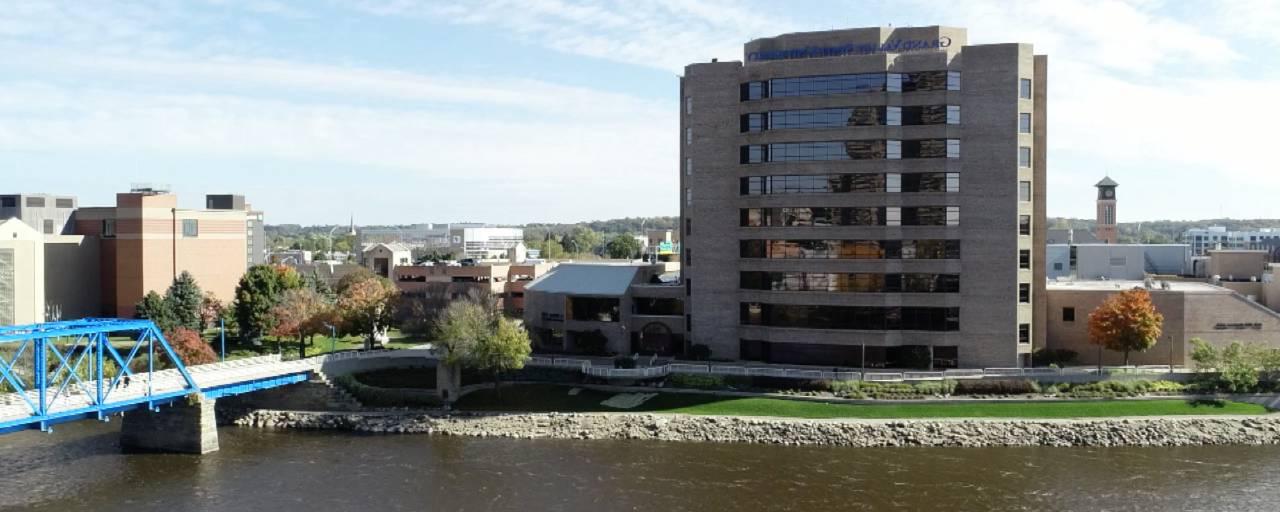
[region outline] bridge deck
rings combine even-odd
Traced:
[[[100,407],[94,405],[98,391],[96,381],[85,381],[83,387],[72,380],[48,409],[47,417],[85,413],[108,412],[141,406],[146,403],[163,403],[194,393],[178,370],[170,369],[150,373],[142,372],[133,375],[127,387],[121,380],[114,389],[107,390],[106,402]],[[315,359],[292,361],[281,361],[279,354],[238,360],[186,367],[202,394],[221,396],[251,391],[250,387],[234,389],[238,386],[290,376],[298,380],[307,372],[314,371],[319,361]],[[22,423],[26,420],[35,423],[41,421],[34,416],[31,404],[39,403],[38,390],[28,390],[24,393],[0,394],[0,427]],[[58,388],[46,388],[46,397],[51,398]]]

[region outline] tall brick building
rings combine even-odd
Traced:
[[[1030,44],[968,45],[964,28],[937,27],[871,28],[788,34],[751,41],[744,46],[745,61],[690,64],[681,80],[680,189],[687,326],[691,344],[707,344],[714,357],[796,364],[879,367],[989,367],[1022,365],[1044,332],[1044,275],[1046,56],[1035,55]]]

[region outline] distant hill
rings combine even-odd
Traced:
[[[1183,221],[1163,220],[1122,223],[1118,224],[1119,232],[1119,242],[1124,243],[1181,243],[1186,241],[1181,238],[1187,230],[1195,228],[1207,228],[1213,226],[1223,226],[1230,230],[1250,230],[1264,228],[1280,228],[1280,219],[1204,219],[1206,220]],[[1060,228],[1087,229],[1092,230],[1095,224],[1095,220],[1057,217],[1048,217],[1048,228],[1053,229]]]

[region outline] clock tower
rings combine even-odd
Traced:
[[[1116,210],[1116,190],[1118,183],[1108,177],[1104,178],[1094,186],[1098,189],[1097,204],[1097,213],[1095,234],[1098,239],[1104,243],[1113,244],[1117,243],[1118,237]]]

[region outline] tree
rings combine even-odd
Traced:
[[[165,337],[174,351],[185,366],[190,366],[213,363],[217,361],[217,357],[211,346],[203,340],[199,334],[193,330],[183,327],[178,327],[165,332]]]
[[[614,236],[606,245],[606,252],[610,258],[619,259],[634,259],[642,250],[642,245],[635,237],[627,234],[620,234]]]
[[[154,291],[150,291],[144,297],[135,307],[136,318],[151,320],[162,332],[171,330],[178,325],[175,319],[170,302]]]
[[[1124,365],[1129,365],[1129,354],[1134,351],[1140,352],[1150,349],[1160,337],[1163,317],[1155,308],[1149,292],[1140,288],[1135,288],[1111,296],[1089,315],[1089,328],[1090,342],[1110,350],[1124,353]]]
[[[165,300],[169,304],[175,325],[196,331],[202,331],[201,315],[204,296],[193,276],[188,271],[182,271],[166,291]]]
[[[297,338],[300,357],[305,358],[306,339],[327,331],[326,325],[332,321],[333,306],[326,298],[311,288],[303,287],[286,291],[272,310],[274,324],[270,334],[279,337]]]
[[[336,294],[333,289],[326,280],[320,277],[317,269],[313,269],[312,272],[304,276],[304,286],[313,290],[322,296],[331,301],[336,298]]]
[[[502,373],[523,368],[526,359],[531,352],[531,345],[527,331],[515,321],[498,315],[496,323],[490,324],[490,329],[478,341],[472,350],[467,365],[478,370],[490,372],[497,388]]]
[[[211,292],[205,292],[202,298],[200,313],[200,330],[201,332],[218,324],[225,314],[226,307]]]
[[[394,318],[394,304],[399,292],[389,280],[379,276],[359,281],[347,287],[340,295],[337,302],[338,313],[341,317],[345,332],[363,334],[366,339],[365,349],[372,349],[374,340],[380,335],[384,335]]]
[[[438,345],[444,352],[441,363],[453,367],[462,366],[492,373],[496,387],[502,372],[522,368],[531,348],[527,331],[513,320],[503,317],[495,308],[492,299],[479,294],[470,294],[466,299],[454,301],[441,312],[437,322]]]
[[[298,288],[302,285],[302,280],[292,268],[281,266],[257,265],[250,268],[241,279],[237,287],[234,309],[241,340],[257,340],[265,333],[269,332],[273,326],[272,310],[286,290]]]
[[[340,278],[336,286],[335,290],[338,295],[343,295],[354,284],[365,280],[377,277],[372,271],[364,267],[357,267]]]
[[[560,241],[563,248],[573,254],[592,253],[595,251],[596,247],[601,245],[603,240],[601,234],[588,227],[579,225],[572,228],[566,236]]]

